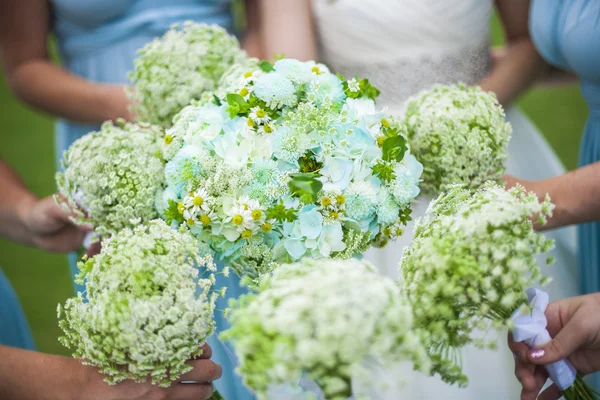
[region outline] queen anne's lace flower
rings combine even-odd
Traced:
[[[221,27],[214,25],[199,24],[188,21],[181,26],[176,23],[162,38],[153,40],[139,51],[139,55],[134,62],[134,70],[129,76],[134,85],[131,95],[134,101],[138,103],[134,108],[141,120],[164,126],[170,126],[174,115],[194,99],[200,99],[204,92],[212,91],[223,74],[232,65],[245,59],[245,54],[240,48],[237,39]]]
[[[422,188],[427,192],[435,194],[446,190],[450,184],[464,184],[471,188],[477,188],[488,180],[498,180],[504,175],[504,165],[508,155],[507,148],[512,132],[510,124],[505,121],[505,115],[494,94],[484,91],[478,87],[469,87],[462,85],[455,86],[437,86],[418,95],[408,103],[406,118],[409,141],[414,154],[424,167]]]
[[[391,279],[379,275],[374,267],[367,263],[353,259],[343,261],[306,259],[297,264],[283,265],[261,284],[259,294],[245,295],[235,304],[231,314],[231,328],[222,335],[232,341],[240,361],[238,370],[247,385],[258,393],[259,398],[265,399],[274,386],[285,384],[295,385],[304,373],[320,386],[328,400],[345,399],[352,395],[353,381],[365,378],[360,365],[367,359],[375,360],[385,367],[398,362],[411,362],[418,370],[427,371],[429,362],[418,335],[413,331],[411,310],[399,289]]]
[[[541,203],[534,193],[527,193],[521,186],[506,190],[495,183],[489,182],[473,193],[461,186],[449,186],[447,192],[432,202],[425,217],[417,221],[414,238],[410,246],[404,252],[400,268],[403,278],[402,287],[412,303],[416,325],[428,333],[427,341],[432,357],[436,361],[435,370],[448,382],[467,383],[458,365],[453,365],[453,356],[457,350],[469,343],[484,345],[472,334],[476,328],[486,329],[510,326],[510,315],[519,305],[526,303],[525,290],[539,280],[545,281],[536,262],[536,256],[551,249],[554,242],[535,232],[530,218],[537,215],[540,223],[544,223],[546,217],[551,215],[553,207],[548,198]]]
[[[101,254],[79,264],[78,282],[86,285],[87,302],[79,292],[78,297],[67,300],[63,308],[59,307],[60,326],[65,334],[60,340],[66,346],[74,350],[74,357],[83,359],[85,363],[98,367],[108,383],[116,383],[126,379],[144,381],[151,375],[153,383],[168,386],[191,368],[185,361],[200,354],[200,347],[214,330],[213,314],[217,293],[210,293],[216,268],[210,256],[200,257],[195,238],[184,230],[178,232],[169,228],[163,221],[156,220],[132,229],[125,229],[104,241]],[[205,276],[198,277],[200,268]]]
[[[131,225],[130,219],[140,219],[143,223],[157,217],[155,206],[155,194],[161,187],[163,180],[163,163],[160,151],[161,129],[145,124],[121,124],[117,127],[111,123],[105,123],[99,132],[92,132],[75,141],[64,154],[62,162],[64,171],[57,173],[56,178],[58,189],[62,197],[58,199],[75,214],[77,222],[95,225],[95,234],[107,236]]]

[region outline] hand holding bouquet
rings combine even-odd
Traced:
[[[153,383],[167,387],[192,368],[185,362],[198,355],[201,347],[214,330],[213,312],[218,294],[211,291],[216,267],[209,256],[199,257],[196,241],[188,232],[171,230],[163,221],[156,220],[132,229],[125,229],[105,240],[100,254],[79,264],[81,271],[77,282],[86,285],[87,302],[80,292],[76,298],[69,299],[63,307],[59,307],[60,326],[66,335],[59,340],[74,351],[73,355],[88,364],[98,367],[106,377],[106,381],[113,384],[128,379],[143,382],[150,376]],[[206,268],[207,275],[199,278],[200,268]]]

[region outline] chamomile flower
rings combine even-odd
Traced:
[[[209,204],[211,199],[207,191],[203,188],[199,188],[194,192],[184,198],[183,203],[185,208],[190,211],[191,215],[196,215],[202,212],[202,211],[206,212],[210,209]]]
[[[257,105],[256,107],[253,107],[250,111],[249,118],[254,122],[257,124],[262,124],[267,123],[270,121],[270,117],[266,111]]]
[[[254,225],[254,221],[252,217],[252,212],[246,207],[239,205],[231,208],[226,217],[224,222],[231,224],[239,233],[247,229],[251,229]]]
[[[275,131],[275,127],[273,123],[272,122],[268,122],[258,127],[257,132],[260,135],[270,135],[274,133]]]

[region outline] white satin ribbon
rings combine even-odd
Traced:
[[[520,342],[524,342],[531,348],[537,348],[551,341],[552,339],[546,328],[547,322],[545,311],[549,303],[549,297],[547,293],[538,289],[531,288],[526,291],[529,303],[529,307],[525,306],[519,308],[513,313],[512,318],[515,326],[512,333],[515,341]],[[576,376],[576,370],[567,359],[563,359],[554,363],[545,366],[550,378],[558,387],[562,391],[566,390],[575,382]]]

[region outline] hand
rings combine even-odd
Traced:
[[[204,382],[198,384],[173,382],[169,388],[163,388],[151,384],[149,379],[143,383],[138,383],[131,381],[125,381],[113,386],[109,385],[103,381],[103,377],[94,369],[91,379],[92,383],[85,392],[90,394],[90,400],[208,400],[214,392],[212,381],[219,379],[222,373],[221,367],[210,360],[212,353],[211,349],[206,343],[202,348],[202,354],[198,359],[187,361],[194,369],[181,376],[179,381],[193,381]]]
[[[110,84],[101,86],[102,93],[106,107],[107,113],[106,120],[116,121],[117,119],[122,118],[129,122],[135,121],[136,115],[130,110],[133,103],[126,92],[126,87],[123,85]]]
[[[504,175],[502,179],[505,185],[505,188],[508,189],[512,188],[519,184],[524,187],[529,191],[534,191],[535,183],[534,181],[529,181],[517,178],[510,175]]]
[[[70,214],[57,205],[53,197],[47,197],[40,200],[33,197],[22,201],[19,209],[20,217],[30,236],[29,237],[31,243],[44,250],[52,252],[67,252],[77,250],[82,244],[86,234],[93,229],[91,226],[83,225],[75,225],[69,218]]]
[[[589,374],[600,370],[600,293],[564,299],[550,304],[545,312],[548,322],[547,330],[554,339],[545,345],[537,349],[530,349],[525,343],[515,343],[511,335],[509,335],[509,346],[516,356],[515,374],[523,387],[521,400],[535,400],[547,379],[547,375],[543,365],[550,364],[566,357],[571,362],[577,371],[583,374]],[[553,384],[539,396],[539,400],[554,400],[560,398],[562,392]]]

